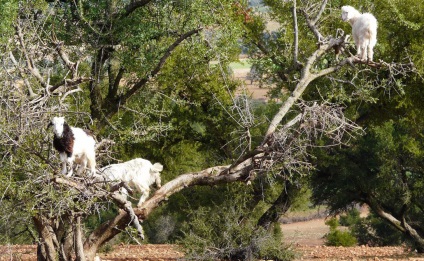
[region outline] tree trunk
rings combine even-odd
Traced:
[[[385,220],[391,224],[398,230],[408,237],[414,242],[417,252],[422,253],[424,253],[424,238],[420,235],[419,235],[417,231],[407,223],[406,219],[403,215],[400,220],[388,212],[384,210],[384,208],[377,203],[376,202],[375,204],[373,200],[368,199],[366,203],[370,206],[373,211],[378,214],[379,217]]]
[[[73,238],[74,238],[72,227],[73,226],[69,226],[65,231],[66,232],[62,235],[60,245],[61,249],[60,250],[60,258],[59,260],[67,261],[71,261],[73,248],[74,244]]]
[[[46,221],[45,217],[33,217],[34,224],[38,232],[40,241],[37,248],[37,261],[54,261],[58,260],[57,250],[56,250],[54,242],[54,236],[53,230],[50,226]]]
[[[286,180],[282,191],[278,198],[274,201],[272,205],[260,218],[257,225],[263,227],[267,229],[272,224],[278,221],[282,214],[286,213],[290,207],[292,202],[291,201],[291,191],[293,186],[292,185],[290,181]]]
[[[81,218],[82,217],[78,216],[75,218],[74,227],[74,237],[75,241],[74,246],[75,244],[75,249],[76,261],[85,261],[86,259],[85,255],[84,254],[83,243],[81,227]],[[93,260],[94,258],[94,257],[90,259],[88,260]]]

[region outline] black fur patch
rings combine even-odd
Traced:
[[[64,123],[62,137],[57,137],[55,134],[53,141],[54,148],[60,152],[65,152],[69,158],[70,157],[71,157],[73,152],[74,138],[73,132],[67,123]]]

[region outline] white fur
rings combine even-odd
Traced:
[[[74,136],[73,152],[71,157],[68,157],[65,152],[60,152],[59,156],[62,163],[62,174],[67,174],[67,164],[71,165],[70,166],[70,170],[67,175],[68,177],[72,176],[73,172],[73,163],[75,162],[78,166],[77,174],[80,175],[87,166],[88,165],[90,169],[91,175],[95,174],[96,161],[95,158],[95,141],[93,137],[89,135],[83,130],[79,128],[69,126]],[[54,117],[51,122],[55,136],[59,138],[63,137],[64,126],[65,122],[64,117]]]
[[[372,62],[373,58],[373,49],[377,42],[377,20],[372,14],[368,13],[364,13],[362,14],[354,8],[350,6],[345,6],[341,7],[342,13],[341,17],[343,21],[347,21],[351,24],[352,28],[352,33],[355,43],[357,50],[357,56],[362,60],[367,59]]]
[[[141,194],[140,200],[137,205],[139,206],[146,200],[149,195],[150,191],[150,186],[155,182],[159,189],[161,186],[160,170],[161,172],[163,170],[163,166],[159,163],[152,164],[149,160],[144,159],[140,158],[137,158],[123,163],[116,164],[112,164],[101,169],[100,172],[103,176],[106,181],[122,181],[127,182],[129,186],[134,188],[138,190]],[[122,187],[122,193],[127,195],[127,191]]]

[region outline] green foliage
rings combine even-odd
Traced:
[[[355,237],[348,231],[342,231],[338,230],[339,222],[337,218],[333,217],[324,223],[330,227],[330,232],[324,236],[326,240],[326,245],[333,246],[342,246],[346,247],[353,246],[357,244],[357,241]]]
[[[183,245],[189,258],[200,260],[214,260],[218,259],[241,260],[254,260],[258,258],[264,259],[283,260],[292,260],[293,254],[282,245],[282,235],[276,223],[273,231],[267,231],[262,228],[256,227],[254,222],[251,221],[247,212],[247,197],[239,196],[233,198],[227,198],[219,204],[209,205],[205,205],[189,213],[191,219],[184,224],[182,229],[183,235],[178,242]]]
[[[274,231],[266,231],[262,237],[258,239],[259,243],[259,252],[258,257],[265,260],[273,260],[278,261],[289,260],[293,260],[296,254],[288,247],[283,245],[283,236],[280,225],[279,223],[275,223],[272,227]]]
[[[18,0],[11,1],[9,0],[1,0],[0,3],[0,17],[2,17],[1,21],[0,22],[0,30],[1,34],[0,39],[0,44],[2,44],[7,41],[8,37],[13,33],[13,29],[12,25],[15,19],[16,19],[18,8]]]
[[[424,147],[424,141],[421,134],[422,126],[417,125],[415,121],[407,117],[400,117],[396,120],[390,120],[369,128],[367,135],[357,141],[352,147],[332,151],[328,154],[320,156],[319,171],[313,178],[315,203],[326,202],[334,210],[342,210],[355,203],[362,203],[373,204],[394,216],[403,211],[411,226],[419,230],[424,221],[421,205],[423,184],[422,180],[423,174],[422,164]],[[405,237],[399,237],[399,233],[394,232],[395,224],[391,224],[392,229],[387,229],[388,223],[382,223],[374,218],[362,221],[353,231],[361,242],[370,242],[370,244],[392,244],[401,242]],[[399,232],[403,230],[398,227]]]
[[[339,225],[340,225],[338,219],[335,217],[333,217],[331,218],[324,223],[331,228],[329,229],[331,230],[336,230]]]
[[[331,246],[339,246],[348,247],[353,246],[357,244],[357,240],[356,239],[351,233],[347,231],[334,230],[325,235],[326,243],[325,241],[326,245]]]
[[[290,208],[291,211],[305,211],[311,208],[311,203],[310,198],[312,194],[312,193],[309,187],[307,186],[303,186],[299,191],[294,198]]]
[[[345,214],[347,215],[342,215],[339,217],[339,221],[340,225],[347,227],[349,227],[353,225],[358,223],[360,220],[360,211],[356,208],[352,208]]]
[[[350,229],[352,233],[357,239],[359,244],[364,245],[366,244],[370,246],[387,246],[400,245],[405,242],[405,237],[402,233],[398,231],[392,226],[385,222],[374,214],[370,213],[367,217],[358,219],[356,222],[351,224]]]
[[[190,142],[189,140],[185,140],[175,144],[171,146],[167,149],[167,153],[163,155],[163,159],[167,166],[167,170],[173,176],[177,175],[181,173],[186,173],[210,166],[210,164],[217,163],[213,160],[218,157],[214,157],[211,149],[209,150],[202,148],[202,143],[198,142]]]

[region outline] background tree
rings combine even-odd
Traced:
[[[421,54],[423,49],[417,43],[421,41],[418,35],[423,29],[421,12],[408,14],[412,5],[415,10],[422,10],[424,6],[420,3],[401,3],[394,1],[380,1],[375,3],[375,12],[379,20],[380,57],[385,60],[392,59],[399,59],[409,54],[416,67],[418,73],[405,77],[395,77],[394,81],[399,85],[395,92],[386,90],[378,94],[379,102],[365,106],[358,112],[358,122],[368,129],[367,134],[348,148],[344,147],[326,150],[327,156],[320,154],[317,160],[319,170],[313,178],[315,202],[326,202],[331,208],[335,212],[348,208],[356,203],[367,204],[375,215],[400,232],[418,251],[423,252],[422,211],[420,204],[421,197],[419,192],[421,185],[422,138],[420,133],[422,129],[422,120],[419,116],[422,112],[422,95],[420,89],[423,83],[421,75],[423,71]],[[376,237],[383,236],[377,227],[371,228],[377,233]],[[385,244],[387,241],[379,240]]]

